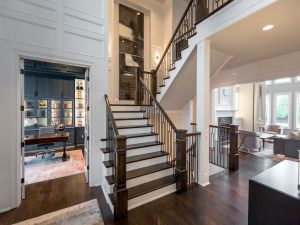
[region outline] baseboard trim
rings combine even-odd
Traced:
[[[207,182],[203,183],[199,182],[197,183],[203,187],[210,185],[210,182]]]
[[[0,213],[6,212],[11,210],[13,208],[9,207],[8,208],[0,209]]]

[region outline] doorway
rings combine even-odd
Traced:
[[[22,174],[22,197],[25,198],[25,186],[30,184],[49,180],[81,173],[85,174],[88,183],[89,153],[89,95],[90,91],[89,84],[89,71],[87,68],[27,59],[21,59],[20,69],[21,81],[21,99],[24,104],[21,108],[21,115],[22,157],[21,164]]]

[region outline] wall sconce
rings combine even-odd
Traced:
[[[152,64],[154,69],[159,63],[161,59],[162,53],[162,48],[158,46],[152,45]]]

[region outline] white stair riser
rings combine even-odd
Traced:
[[[148,120],[146,119],[142,119],[144,120],[117,120],[116,123],[117,126],[124,126],[139,125],[146,125],[148,124]]]
[[[157,141],[157,135],[153,135],[151,136],[140,137],[134,138],[128,138],[126,143],[128,144],[126,145],[137,144],[149,142],[153,142]]]
[[[126,145],[138,144],[148,142],[153,142],[157,141],[157,135],[153,135],[149,136],[142,137],[132,138],[128,138],[126,143],[128,144]],[[105,148],[106,146],[106,141],[102,141],[101,144],[101,148]]]
[[[144,160],[132,163],[126,165],[126,171],[129,171],[142,168],[145,167],[157,164],[165,162],[167,162],[167,156],[161,156],[163,157],[159,157],[151,159]],[[107,168],[106,171],[107,171],[106,176],[112,175],[112,168]]]
[[[141,148],[129,150],[127,150],[126,155],[128,157],[140,155],[150,153],[156,152],[160,152],[162,147],[161,145],[156,145],[158,146],[153,146]],[[109,153],[105,153],[103,157],[103,161],[105,161],[109,160]]]
[[[127,157],[129,157],[139,155],[150,153],[156,152],[160,152],[162,149],[162,145],[157,145],[155,146],[146,147],[142,148],[129,150],[127,152]]]
[[[144,113],[142,112],[136,112],[132,113],[113,113],[115,119],[118,118],[142,118],[144,117]]]
[[[118,129],[120,135],[127,135],[134,134],[147,133],[151,133],[152,131],[152,127],[141,127],[143,128],[138,128],[122,129]]]
[[[173,174],[173,168],[168,169],[164,170],[149,174],[139,177],[127,180],[126,183],[126,187],[129,188],[142,184],[148,182],[159,179],[163,177],[165,177]],[[110,187],[106,187],[107,189],[105,190],[111,191],[108,193],[112,193],[113,191],[113,185],[109,185]],[[107,181],[106,182],[105,186],[107,186],[108,185]]]
[[[139,106],[111,106],[112,111],[136,111],[141,110],[141,107]]]
[[[154,191],[129,200],[128,203],[128,210],[132,209],[147,203],[162,197],[166,195],[170,194],[176,191],[176,184],[171,184],[173,185],[170,185],[160,189]]]

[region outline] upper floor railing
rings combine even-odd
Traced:
[[[154,71],[158,78],[158,85],[164,85],[164,80],[168,78],[169,71],[175,69],[175,61],[181,59],[181,51],[188,47],[188,39],[196,34],[196,25],[218,11],[229,3],[234,0],[190,0],[185,11],[184,12],[163,54],[155,70]]]

